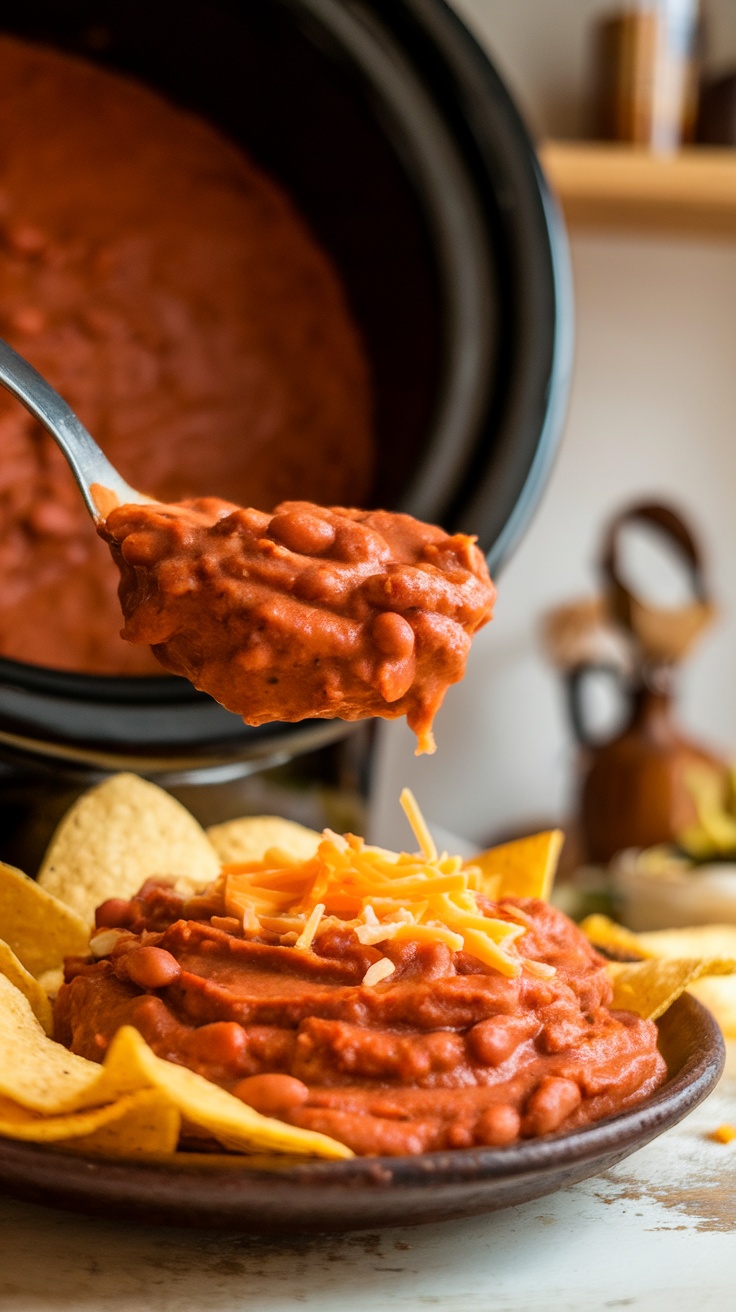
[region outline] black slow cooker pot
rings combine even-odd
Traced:
[[[285,186],[339,269],[372,365],[380,471],[373,503],[478,534],[493,573],[519,538],[544,484],[560,429],[570,364],[571,298],[564,236],[526,131],[498,75],[471,35],[441,0],[62,0],[27,0],[0,15],[5,31],[49,43],[136,77],[221,126]],[[88,677],[0,660],[0,749],[15,768],[35,762],[76,773],[131,768],[164,779],[244,773],[324,744],[349,728],[340,721],[249,727],[179,679]]]

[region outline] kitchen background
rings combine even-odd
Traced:
[[[371,813],[371,836],[387,845],[406,844],[408,834],[396,801],[401,786],[410,785],[431,821],[475,843],[567,818],[574,801],[576,753],[567,722],[560,680],[543,655],[539,632],[540,616],[555,605],[597,591],[596,562],[603,527],[615,512],[634,498],[662,499],[683,510],[703,542],[719,617],[680,674],[679,719],[687,731],[736,757],[736,240],[597,232],[570,234],[576,306],[575,366],[567,421],[557,462],[538,513],[500,578],[496,618],[475,641],[465,681],[451,692],[435,726],[439,749],[435,758],[413,758],[413,737],[402,722],[380,726]],[[488,49],[538,140],[588,136],[592,22],[613,6],[600,0],[454,0],[455,8]],[[711,0],[705,9],[705,67],[710,74],[736,64],[736,4],[731,0]]]

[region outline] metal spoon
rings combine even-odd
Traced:
[[[102,521],[116,504],[147,504],[152,500],[128,485],[109,461],[67,403],[43,377],[4,340],[0,339],[0,383],[10,391],[48,431],[65,456],[81,492],[86,506],[95,523]]]

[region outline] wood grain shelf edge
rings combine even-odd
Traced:
[[[711,237],[736,238],[736,149],[691,147],[670,156],[659,156],[643,149],[611,143],[547,141],[540,148],[540,160],[551,184],[559,197],[568,225],[575,230],[622,230]]]

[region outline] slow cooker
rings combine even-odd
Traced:
[[[135,0],[30,0],[3,15],[4,31],[72,52],[138,79],[215,123],[285,186],[340,274],[370,359],[374,390],[379,474],[372,502],[478,535],[496,573],[524,530],[546,479],[561,427],[571,359],[571,290],[563,229],[520,116],[489,59],[442,0]],[[77,789],[103,771],[130,767],[162,781],[222,779],[266,767],[335,740],[351,728],[337,720],[251,728],[179,679],[86,676],[0,660],[0,747],[9,779],[64,777]]]

